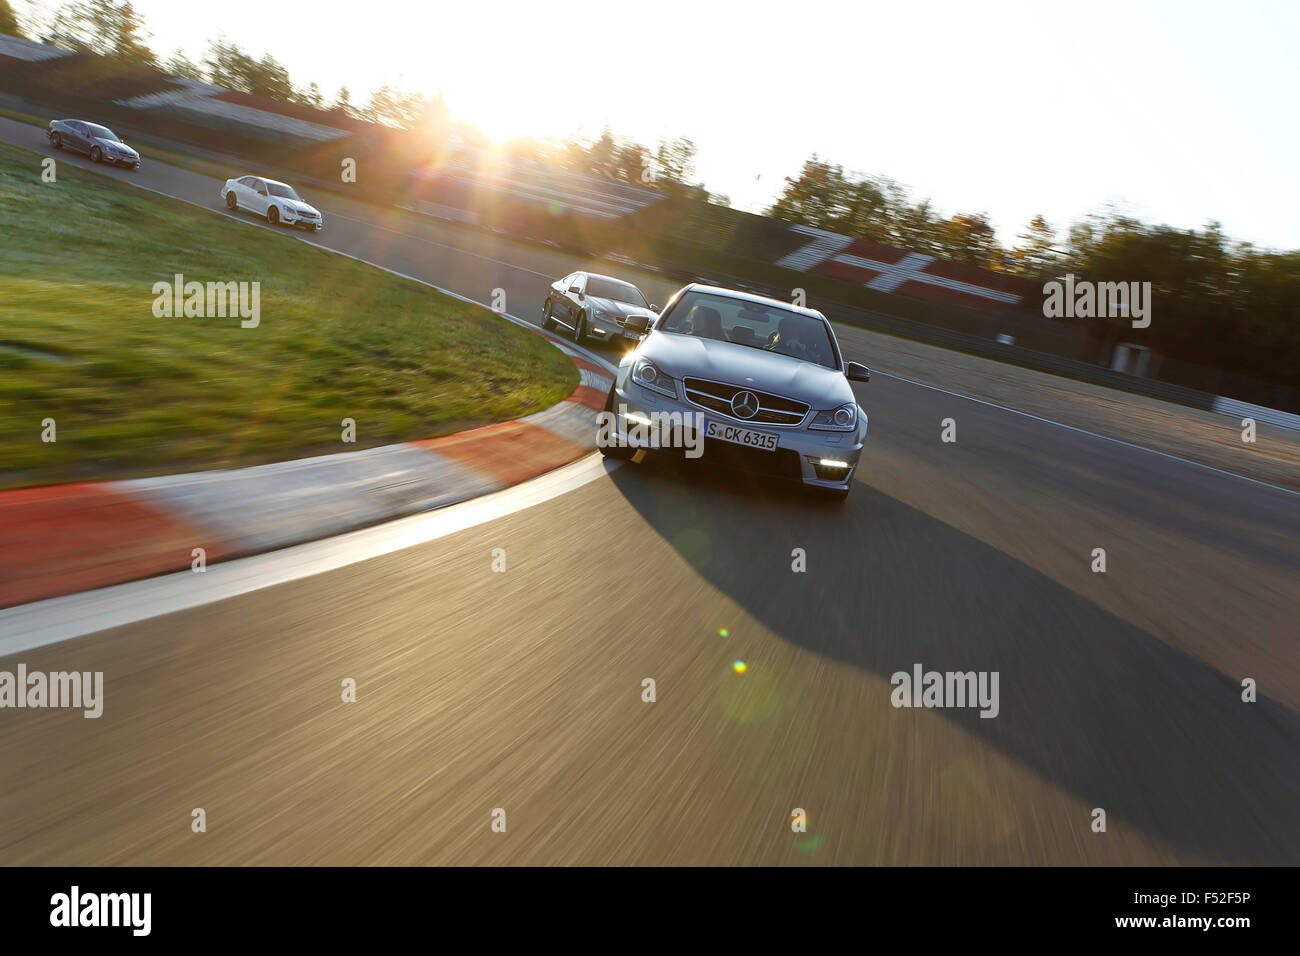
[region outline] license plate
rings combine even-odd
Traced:
[[[706,421],[706,437],[757,449],[769,451],[776,451],[778,444],[778,437],[774,434],[759,432],[737,426],[725,424],[714,421]]]

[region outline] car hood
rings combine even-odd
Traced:
[[[625,320],[629,315],[644,315],[653,320],[657,314],[648,308],[604,298],[590,295],[586,297],[588,305],[593,309],[598,309],[604,313],[621,321]]]
[[[651,360],[663,372],[676,378],[699,377],[768,392],[806,402],[818,409],[833,408],[854,400],[852,389],[843,373],[808,362],[760,349],[689,335],[652,331],[640,348],[638,355]]]
[[[103,138],[95,137],[92,141],[106,151],[114,151],[119,154],[131,157],[138,158],[139,156],[138,152],[121,141],[108,140]]]

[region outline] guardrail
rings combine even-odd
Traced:
[[[1270,408],[1219,396],[1213,396],[1212,411],[1238,418],[1250,418],[1294,430],[1300,430],[1300,416]]]

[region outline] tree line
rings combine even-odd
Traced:
[[[1000,243],[985,213],[940,216],[928,200],[914,201],[905,187],[885,177],[853,174],[814,155],[808,159],[766,212],[768,216],[1042,282],[1069,274],[1095,281],[1151,281],[1157,316],[1142,340],[1166,355],[1287,385],[1300,385],[1300,251],[1276,251],[1230,240],[1215,221],[1198,230],[1146,223],[1112,206],[1089,215],[1060,233],[1040,215],[1033,217],[1009,249]],[[1109,320],[1083,320],[1100,339],[1125,339],[1124,330]]]
[[[148,45],[149,34],[143,18],[128,0],[74,0],[58,7],[46,23],[21,24],[8,0],[0,0],[0,33],[32,37],[69,50],[102,56],[130,65],[154,69],[173,76],[199,81],[283,102],[339,113],[358,119],[405,128],[425,119],[430,113],[446,112],[440,95],[429,96],[397,90],[386,85],[373,92],[365,104],[353,104],[348,87],[343,86],[329,99],[314,81],[302,87],[293,82],[286,67],[270,54],[257,58],[223,37],[211,42],[200,62],[195,62],[179,49],[164,60]]]
[[[1015,248],[1004,249],[985,213],[961,213],[948,217],[941,216],[928,199],[913,202],[906,187],[887,177],[847,174],[841,165],[828,162],[814,155],[807,160],[797,176],[787,178],[782,192],[766,212],[768,216],[988,269],[1036,278],[1055,270],[1061,254],[1057,248],[1055,231],[1042,216],[1033,217]]]
[[[681,196],[729,206],[728,196],[711,192],[695,179],[695,157],[698,149],[690,137],[663,138],[652,149],[632,139],[616,136],[608,126],[594,140],[572,136],[560,142],[532,137],[521,137],[508,141],[503,147],[506,153],[517,159],[547,163],[577,172],[650,187]]]

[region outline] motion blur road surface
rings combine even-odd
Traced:
[[[97,721],[69,711],[0,710],[0,863],[574,864],[1300,863],[1300,500],[1296,495],[882,375],[855,389],[872,422],[855,489],[842,508],[701,466],[623,465],[549,501],[425,544],[292,583],[0,659],[0,669],[104,671],[105,709]],[[549,280],[584,265],[576,259],[320,195],[328,231],[312,240],[484,301],[504,287],[510,313],[535,320]],[[1001,712],[894,708],[889,675],[924,670],[999,672]],[[152,162],[136,173],[104,172],[219,209],[218,181]],[[0,119],[0,139],[46,153],[39,129]],[[339,701],[344,678],[357,680],[357,703]],[[957,442],[940,442],[941,419],[956,420]],[[191,833],[191,810],[206,810],[207,833]],[[1106,549],[1107,572],[1092,573],[1092,549]],[[790,831],[795,808],[807,811],[807,833]],[[1244,678],[1258,682],[1258,702],[1242,702]],[[846,357],[871,363],[843,330]],[[491,832],[493,809],[506,810],[506,833]],[[1093,832],[1094,807],[1106,810],[1106,832]],[[643,679],[656,681],[657,701],[642,701]],[[491,570],[496,548],[505,549],[505,573]],[[800,548],[807,572],[791,570]]]

